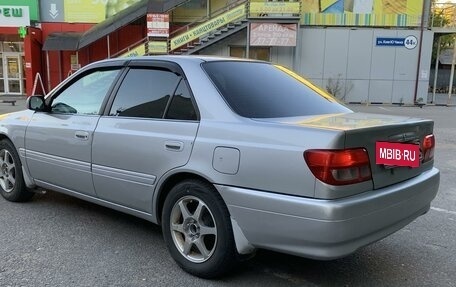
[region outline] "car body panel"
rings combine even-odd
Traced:
[[[233,218],[241,228],[246,239],[254,246],[311,258],[328,260],[345,256],[368,244],[376,241],[398,230],[429,210],[429,202],[435,198],[439,184],[439,171],[434,168],[408,181],[384,188],[337,200],[325,200],[297,197],[282,194],[270,193],[226,186],[216,186],[226,203]]]
[[[93,182],[98,196],[102,199],[142,211],[151,213],[152,209],[152,194],[155,187],[155,179],[161,177],[168,171],[174,168],[185,165],[189,159],[198,128],[198,122],[174,121],[110,117],[101,117],[95,132],[93,144]]]
[[[25,136],[26,159],[30,176],[36,180],[38,180],[86,194],[96,196],[92,182],[91,165],[92,143],[93,135],[99,116],[71,115],[35,113],[27,129]]]

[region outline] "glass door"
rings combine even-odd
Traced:
[[[22,58],[20,54],[14,53],[3,53],[2,65],[4,68],[2,74],[3,79],[4,93],[9,94],[23,94],[23,75]],[[2,84],[0,84],[1,89]]]

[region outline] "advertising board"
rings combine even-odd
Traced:
[[[423,0],[302,0],[302,6],[301,25],[347,26],[372,26],[389,27],[393,26],[402,27],[413,27],[420,26],[423,10]]]
[[[169,15],[167,14],[160,14],[155,13],[151,14],[147,14],[147,33],[148,37],[163,37],[167,38],[169,35]]]
[[[250,32],[250,46],[296,46],[297,32],[297,24],[290,24],[268,23],[251,23]]]

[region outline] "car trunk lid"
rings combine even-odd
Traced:
[[[433,120],[386,115],[358,113],[346,113],[348,114],[325,115],[306,117],[307,118],[269,119],[270,120],[288,124],[334,130],[339,130],[345,133],[345,144],[344,148],[364,148],[368,151],[372,174],[374,189],[380,188],[400,182],[416,176],[424,171],[432,168],[433,164],[433,159],[423,163],[422,143],[425,137],[433,133]],[[419,147],[418,152],[413,156],[419,156],[419,166],[417,167],[377,164],[376,154],[377,154],[376,144],[380,142],[383,143],[398,143],[415,145]]]

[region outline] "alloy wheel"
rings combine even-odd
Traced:
[[[0,185],[3,189],[4,191],[8,193],[12,192],[15,186],[16,180],[16,165],[14,161],[14,159],[12,155],[8,150],[4,149],[1,149],[3,150],[0,150]]]
[[[212,255],[216,249],[217,237],[217,229],[213,214],[205,203],[200,199],[194,196],[185,196],[178,200],[174,205],[171,212],[170,221],[170,226],[173,242],[181,254],[188,260],[195,263],[202,263],[208,260]]]

